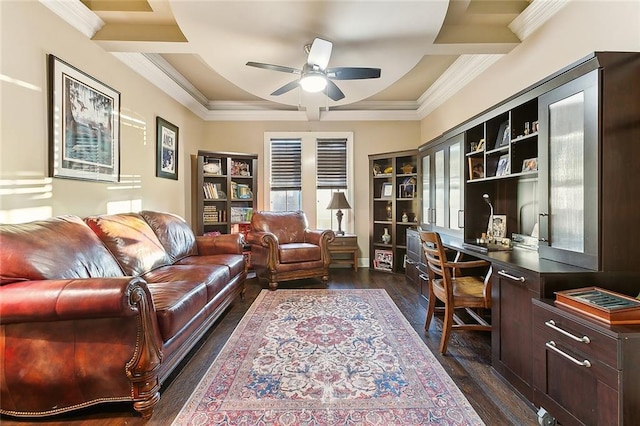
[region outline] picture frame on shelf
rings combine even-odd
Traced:
[[[414,198],[416,191],[416,179],[413,177],[408,177],[403,180],[403,183],[399,185],[399,198]]]
[[[118,182],[120,178],[120,92],[114,89],[53,55],[49,55],[49,79],[50,175],[55,177],[97,181]]]
[[[203,173],[213,175],[222,175],[222,172],[221,159],[217,158],[206,158],[205,162],[203,166]]]
[[[506,230],[507,220],[507,215],[492,215],[492,234],[493,238],[500,239],[506,238],[507,234],[507,228]]]
[[[502,147],[508,145],[510,142],[510,129],[509,122],[508,120],[501,123],[498,131],[496,140],[495,147],[496,148]]]
[[[481,139],[477,142],[478,143],[472,142],[470,146],[471,152],[475,153],[482,152],[485,150],[485,138]]]
[[[530,172],[537,171],[538,169],[538,157],[533,157],[535,158],[531,158],[523,160],[522,171],[523,172]]]
[[[381,198],[390,198],[392,197],[393,189],[393,185],[390,183],[386,182],[382,184],[381,191]]]
[[[480,179],[485,178],[484,163],[484,159],[481,157],[468,157],[469,169],[469,180]]]
[[[505,176],[509,174],[509,167],[510,165],[509,154],[505,154],[499,157],[495,176]]]
[[[374,269],[379,270],[392,272],[393,268],[393,252],[390,250],[384,250],[376,249],[374,259]]]
[[[156,161],[156,177],[178,180],[178,134],[179,130],[177,126],[158,116],[156,118]]]

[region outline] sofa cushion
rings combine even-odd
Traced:
[[[195,235],[184,219],[174,214],[149,211],[141,211],[140,214],[153,230],[173,263],[188,256],[197,255],[198,252]]]
[[[14,225],[0,225],[0,284],[24,280],[65,279],[100,277],[118,277],[124,275],[122,270],[101,241],[78,216],[62,216],[44,220]]]
[[[191,256],[183,259],[176,264],[182,265],[221,265],[229,268],[230,277],[233,277],[245,271],[245,261],[243,255],[235,254],[216,254],[218,255],[195,256]]]
[[[159,268],[147,273],[141,277],[149,283],[181,281],[190,281],[202,283],[207,289],[207,302],[214,298],[221,289],[230,281],[229,268],[222,265],[172,265]]]
[[[125,274],[133,276],[139,276],[150,270],[170,264],[171,260],[161,243],[152,229],[140,215],[133,213],[124,214],[93,216],[83,219],[107,247],[118,262]]]
[[[317,245],[306,243],[292,243],[288,244],[280,244],[279,249],[280,263],[294,263],[316,261],[321,260],[321,248]]]
[[[177,281],[154,283],[147,283],[152,296],[156,312],[158,323],[163,341],[167,341],[189,323],[200,312],[207,302],[207,294],[208,290],[204,284],[197,280],[191,280],[187,281]]]

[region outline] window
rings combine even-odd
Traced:
[[[339,189],[345,192],[348,201],[353,209],[352,186],[352,156],[353,134],[344,132],[285,132],[281,133],[265,133],[265,170],[268,186],[264,188],[265,200],[265,209],[274,211],[297,210],[304,210],[311,227],[326,229],[337,229],[336,211],[327,210],[333,192]],[[354,232],[352,210],[343,210],[342,229],[348,232]]]

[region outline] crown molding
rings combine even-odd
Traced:
[[[77,30],[90,39],[105,25],[105,22],[89,9],[80,1],[58,0],[38,0],[45,6]]]
[[[570,0],[533,0],[525,10],[512,21],[509,27],[520,40],[526,39],[558,12],[561,9],[568,4]]]

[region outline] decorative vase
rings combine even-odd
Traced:
[[[403,212],[403,214],[401,218],[403,223],[404,221],[405,223],[409,221],[409,220],[408,216],[406,212]]]
[[[392,203],[390,202],[388,202],[386,207],[386,211],[387,219],[390,220],[392,219]]]
[[[388,232],[388,228],[384,228],[384,233],[382,236],[382,240],[384,244],[389,244],[391,240],[391,236]]]

